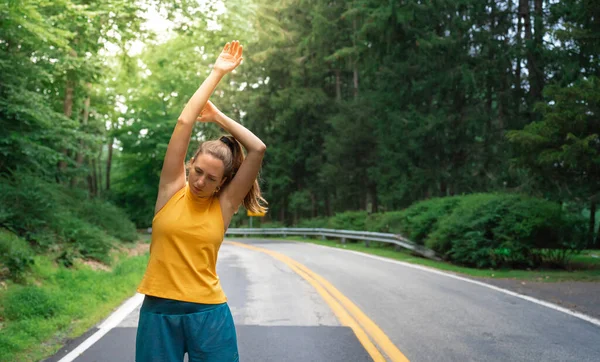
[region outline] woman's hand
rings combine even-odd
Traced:
[[[214,122],[216,121],[219,114],[220,114],[220,110],[209,100],[204,107],[201,112],[197,119],[198,122],[208,123],[210,122]]]
[[[213,70],[223,75],[230,72],[234,69],[240,64],[243,59],[242,57],[243,47],[239,43],[239,41],[232,41],[231,43],[227,43],[224,47],[221,53],[217,59],[213,67]]]

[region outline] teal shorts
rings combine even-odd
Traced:
[[[236,331],[228,303],[216,304],[200,304],[160,298],[146,295],[140,311],[136,340],[136,362],[183,362],[186,351],[190,362],[230,362],[239,361]]]

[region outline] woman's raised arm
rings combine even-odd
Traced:
[[[158,212],[175,193],[185,185],[185,157],[189,143],[194,124],[198,116],[209,98],[224,75],[230,72],[238,66],[242,60],[242,48],[236,40],[225,45],[221,53],[215,63],[212,71],[187,103],[179,117],[169,143],[167,149],[160,176],[159,189],[157,200],[155,207],[155,213]]]

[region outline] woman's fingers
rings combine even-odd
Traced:
[[[243,53],[243,46],[241,46],[237,40],[236,41],[228,42],[225,46],[224,45],[223,52],[228,54],[232,56],[236,59],[238,64],[241,62],[241,58]]]

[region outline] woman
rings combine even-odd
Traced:
[[[248,130],[219,111],[208,99],[223,76],[237,67],[242,60],[242,47],[236,41],[226,44],[214,65],[212,72],[195,93],[180,115],[167,149],[161,174],[155,212],[149,262],[138,292],[146,295],[141,308],[136,341],[136,362],[158,361],[165,362],[182,362],[187,351],[190,362],[205,361],[238,361],[237,338],[232,316],[216,272],[217,255],[225,233],[233,215],[242,203],[250,211],[265,211],[257,179],[266,147],[262,141]],[[216,123],[232,135],[215,140],[203,142],[187,165],[184,160],[195,121]],[[248,152],[245,158],[239,141]],[[186,183],[186,167],[189,173]]]

